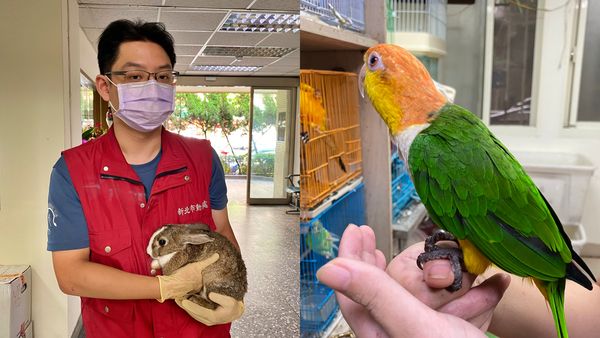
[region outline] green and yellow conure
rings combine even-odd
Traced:
[[[570,279],[591,290],[593,275],[583,260],[575,253],[559,219],[541,193],[511,153],[474,114],[464,108],[449,102],[437,88],[424,66],[410,53],[399,46],[383,44],[370,48],[365,54],[360,80],[374,107],[385,122],[407,165],[417,192],[433,221],[458,239],[462,249],[466,268],[470,273],[480,274],[493,264],[512,274],[531,279],[549,303],[559,337],[568,337],[564,314],[564,298],[565,280]]]

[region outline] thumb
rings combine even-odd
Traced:
[[[435,316],[435,312],[428,308],[382,270],[372,265],[355,260],[344,258],[336,258],[321,268],[317,273],[318,279],[324,284],[340,292],[357,303],[363,305],[390,336],[397,337],[408,337],[419,336],[424,327],[428,327],[431,320]]]
[[[223,307],[231,306],[233,304],[237,302],[237,300],[229,296],[213,292],[211,292],[208,296],[209,299]]]
[[[202,270],[214,263],[219,259],[219,255],[218,253],[214,253],[214,254],[207,258],[201,261],[194,263],[195,269]]]

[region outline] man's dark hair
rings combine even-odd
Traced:
[[[120,45],[125,42],[138,41],[147,41],[155,43],[161,46],[169,57],[172,66],[174,67],[176,61],[176,57],[174,49],[174,40],[171,34],[167,32],[164,24],[157,22],[132,21],[123,19],[112,22],[105,29],[100,36],[98,42],[98,61],[100,73],[103,74],[110,71],[112,66],[117,58]]]

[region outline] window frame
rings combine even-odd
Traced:
[[[492,86],[493,60],[494,40],[494,12],[495,6],[494,1],[487,0],[486,5],[485,32],[484,53],[484,61],[482,107],[482,119],[487,126],[499,131],[504,131],[521,136],[524,135],[533,135],[537,129],[537,111],[540,85],[539,80],[540,76],[541,43],[543,31],[542,27],[543,23],[543,17],[538,13],[536,20],[535,34],[533,51],[534,55],[532,79],[530,115],[529,125],[525,126],[521,125],[492,125],[490,116],[491,110]],[[539,4],[545,1],[540,0]]]
[[[575,129],[600,131],[600,121],[596,122],[588,121],[581,122],[577,120],[578,114],[583,59],[585,43],[585,38],[587,25],[588,7],[589,0],[576,0],[573,18],[574,22],[574,27],[571,38],[570,55],[569,90],[567,113],[565,115],[564,128]]]

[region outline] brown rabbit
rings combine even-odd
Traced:
[[[208,295],[212,292],[226,295],[241,301],[247,291],[247,283],[246,268],[240,253],[235,248],[228,239],[218,233],[210,231],[209,227],[204,224],[169,224],[157,229],[150,239],[147,252],[153,259],[152,268],[156,269],[161,268],[164,275],[168,275],[188,263],[200,261],[206,259],[215,253],[219,253],[219,260],[206,268],[202,273],[203,281],[203,288],[189,293],[185,298],[197,304],[210,309],[215,309],[218,305],[209,299]]]

